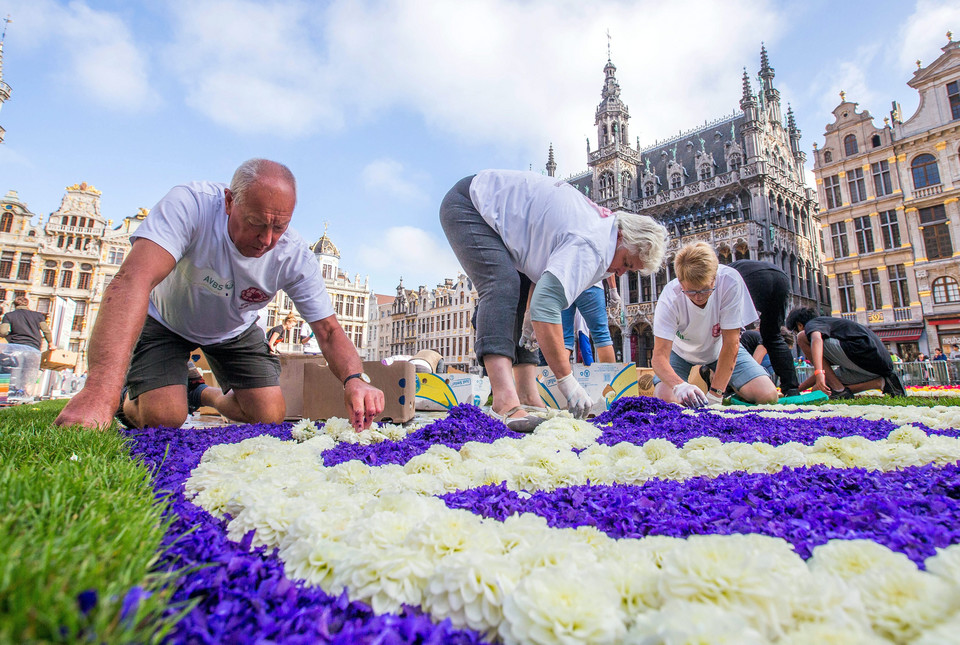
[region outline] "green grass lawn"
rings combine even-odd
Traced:
[[[143,464],[131,459],[124,437],[112,430],[104,432],[56,428],[52,423],[65,401],[52,401],[0,409],[0,642],[71,642],[118,643],[159,641],[173,625],[159,618],[173,591],[167,585],[171,576],[152,573],[166,526],[161,517],[163,505],[155,500],[149,473]],[[149,593],[149,598],[134,603],[140,589]]]

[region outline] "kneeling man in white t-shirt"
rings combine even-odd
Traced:
[[[674,258],[674,269],[677,277],[667,284],[656,304],[653,329],[654,339],[653,367],[655,372],[655,397],[689,407],[721,403],[723,394],[729,383],[744,401],[756,403],[775,403],[779,400],[776,387],[765,371],[739,343],[740,328],[756,321],[759,317],[740,274],[735,270],[719,264],[715,251],[704,241],[682,247]],[[707,365],[714,373],[707,395],[686,380],[694,365]]]

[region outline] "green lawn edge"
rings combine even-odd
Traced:
[[[162,518],[167,504],[155,494],[149,469],[138,459],[130,458],[129,441],[114,429],[102,431],[55,427],[53,421],[66,402],[61,399],[0,409],[0,642],[52,642],[141,643],[160,642],[173,628],[177,616],[163,616],[169,605],[177,572],[161,573],[156,570],[169,520]],[[131,602],[138,594],[133,588],[146,592],[138,603]]]

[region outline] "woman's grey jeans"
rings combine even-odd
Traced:
[[[475,350],[478,362],[482,365],[482,357],[488,354],[507,356],[516,363],[537,365],[538,355],[518,346],[531,281],[514,268],[513,260],[499,235],[484,220],[470,199],[469,190],[474,175],[459,181],[445,196],[440,206],[440,221],[446,236],[457,258],[478,291],[478,300],[475,316],[476,339]]]

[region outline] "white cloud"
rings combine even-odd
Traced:
[[[173,1],[176,36],[166,55],[187,87],[189,103],[215,121],[242,132],[275,132],[289,137],[341,128],[398,108],[419,113],[429,126],[465,142],[491,144],[518,166],[545,164],[548,143],[553,142],[561,176],[584,168],[584,136],[597,145],[592,118],[603,83],[607,28],[613,36],[613,59],[632,116],[633,132],[645,144],[737,108],[740,68],[749,60],[756,66],[760,39],[776,40],[785,25],[772,2],[760,0],[706,0],[581,3],[570,0],[480,0],[473,2],[382,0],[335,0],[323,9],[302,0],[275,0],[267,4],[249,0]],[[659,100],[680,95],[685,100]]]
[[[871,44],[858,48],[851,60],[836,61],[819,72],[813,79],[807,89],[807,94],[818,113],[822,113],[825,119],[830,120],[829,116],[840,103],[840,92],[844,91],[846,100],[858,103],[860,111],[872,105],[882,105],[884,98],[877,93],[873,83],[872,70],[881,64],[880,59],[882,50],[879,44]]]
[[[386,158],[376,160],[366,165],[362,171],[361,176],[365,189],[371,194],[379,197],[394,198],[414,202],[422,202],[427,200],[428,196],[422,187],[423,183],[426,179],[422,173],[413,174],[407,171],[401,163],[395,160]]]
[[[920,59],[924,66],[928,65],[943,53],[941,49],[946,43],[946,31],[953,29],[955,33],[954,40],[960,39],[960,5],[954,0],[918,0],[914,13],[904,22],[897,40],[900,44],[896,62],[899,69],[903,71],[916,71],[916,60]]]
[[[408,226],[390,227],[375,235],[359,248],[357,255],[357,265],[362,266],[371,277],[371,284],[381,293],[387,284],[394,288],[402,277],[405,288],[416,288],[421,285],[432,287],[447,277],[455,278],[462,271],[456,258],[446,241],[422,229]]]
[[[111,110],[129,112],[141,110],[157,100],[158,96],[149,83],[146,52],[141,51],[130,29],[120,17],[110,12],[92,9],[84,2],[74,1],[65,6],[49,0],[18,0],[9,9],[14,18],[14,25],[9,28],[9,37],[25,49],[42,47],[43,55],[56,55],[58,71],[57,82],[90,101]]]

